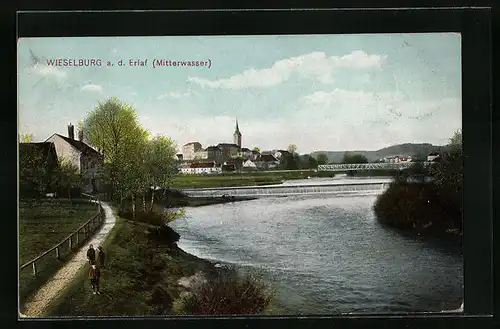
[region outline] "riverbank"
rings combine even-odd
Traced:
[[[259,301],[259,297],[267,297],[261,300],[265,302],[270,295],[257,279],[239,277],[237,273],[228,269],[218,268],[211,262],[186,253],[177,246],[179,235],[167,226],[161,227],[135,222],[119,218],[103,248],[107,254],[105,267],[102,271],[101,284],[101,295],[92,295],[86,266],[78,275],[74,281],[54,303],[46,315],[50,317],[71,316],[133,316],[195,314],[209,314],[231,312],[237,308],[250,310],[252,315],[264,309],[264,305]],[[212,309],[207,309],[207,305],[217,305],[217,301],[229,296],[233,296],[231,303],[222,305]],[[247,287],[254,287],[255,294],[242,296]],[[221,288],[211,295],[208,293],[214,285]],[[250,304],[262,309],[248,309]],[[231,310],[227,305],[233,305]]]
[[[235,187],[250,186],[273,185],[280,184],[286,180],[305,179],[315,177],[335,177],[335,172],[320,172],[313,170],[277,171],[268,171],[264,172],[260,171],[237,173],[229,173],[214,175],[188,174],[184,175],[180,174],[174,177],[171,188],[176,189],[200,188],[223,187]]]

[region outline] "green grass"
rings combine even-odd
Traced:
[[[204,273],[209,277],[215,277],[217,271],[210,262],[185,253],[169,240],[154,233],[157,227],[147,224],[127,220],[118,217],[117,221],[103,247],[107,255],[106,267],[102,270],[101,275],[100,287],[101,295],[93,295],[88,277],[88,265],[82,269],[75,279],[51,305],[44,316],[53,317],[84,316],[137,316],[160,315],[174,315],[176,302],[182,299],[181,293],[186,291],[176,283],[182,277],[191,276],[200,271]]]
[[[158,242],[151,238],[151,233],[147,232],[150,225],[138,223],[119,218],[103,246],[107,256],[106,267],[102,270],[100,284],[101,295],[93,295],[88,277],[88,265],[83,268],[74,281],[50,307],[46,316],[129,316],[169,314],[172,300],[180,294],[176,283],[181,277],[193,275],[199,268],[211,267],[210,263],[203,261],[180,250]]]
[[[67,200],[21,200],[19,207],[19,267],[57,244],[97,213],[97,205],[86,202],[82,200],[73,200],[72,204]],[[61,258],[57,260],[54,253],[46,256],[36,263],[37,271],[37,277],[33,276],[31,266],[20,271],[19,275],[20,297],[21,304],[56,272],[61,265],[71,257],[73,253],[69,250],[68,246],[64,246],[60,251]],[[80,238],[83,240],[83,234]]]
[[[218,175],[177,175],[174,179],[172,187],[177,189],[192,188],[228,187],[249,186],[271,185],[280,184],[285,180],[304,179],[311,177],[334,177],[336,173],[330,172],[315,172],[311,170],[283,171],[283,172],[278,171],[258,172],[249,172],[238,174],[234,173],[230,173]]]

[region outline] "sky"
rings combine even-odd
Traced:
[[[295,36],[202,36],[37,38],[24,38],[18,40],[18,94],[19,134],[33,134],[34,141],[44,141],[55,132],[67,136],[67,125],[81,120],[100,103],[113,96],[133,106],[142,125],[153,135],[162,134],[175,140],[179,148],[189,142],[198,141],[205,147],[223,142],[232,142],[237,118],[242,136],[242,147],[258,147],[262,150],[283,149],[294,143],[299,153],[303,154],[315,151],[374,150],[401,143],[419,143],[446,144],[455,131],[461,128],[461,37],[455,33],[433,33],[428,34],[305,35]],[[101,60],[102,66],[56,66],[48,62],[54,59]],[[209,62],[209,66],[175,66],[152,67],[154,59]],[[147,60],[146,66],[130,66],[130,60]]]

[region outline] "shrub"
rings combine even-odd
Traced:
[[[220,272],[202,284],[191,293],[182,294],[179,299],[174,302],[173,310],[176,314],[191,315],[223,315],[240,314],[249,315],[262,313],[272,300],[272,294],[268,287],[259,278],[252,276],[241,277],[231,272]]]
[[[390,226],[404,229],[413,228],[417,230],[438,231],[443,231],[447,229],[456,227],[456,223],[461,220],[460,214],[452,211],[454,206],[449,204],[447,197],[443,193],[442,189],[431,183],[412,184],[403,182],[394,182],[389,187],[384,194],[379,196],[374,206],[374,211],[379,221],[382,223]]]

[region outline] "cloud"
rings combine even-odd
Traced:
[[[250,148],[257,146],[264,150],[285,148],[290,144],[296,144],[300,154],[321,150],[374,150],[400,143],[415,142],[426,142],[441,145],[446,143],[456,129],[461,128],[461,100],[457,98],[449,98],[414,101],[406,95],[398,92],[388,92],[380,93],[335,89],[329,92],[317,92],[302,98],[279,116],[269,116],[239,117],[239,126],[242,133],[243,146]],[[235,125],[235,116],[225,116],[193,115],[183,111],[164,117],[142,116],[140,121],[154,133],[163,133],[173,138],[180,147],[188,142],[199,141],[204,147],[222,142],[232,142]]]
[[[101,85],[91,84],[87,84],[83,86],[82,85],[81,90],[84,91],[99,92],[99,93],[103,91],[103,89]]]
[[[329,56],[324,52],[315,52],[295,57],[284,59],[276,62],[269,68],[257,69],[253,68],[246,70],[241,73],[228,78],[213,81],[197,77],[189,77],[188,81],[195,83],[203,87],[227,89],[260,88],[264,88],[274,86],[282,83],[288,80],[295,74],[301,77],[314,80],[326,84],[330,84],[334,82],[333,73],[340,68],[359,69],[378,68],[388,56],[384,55],[370,55],[360,50],[356,50],[349,54],[342,56]]]
[[[51,66],[43,64],[37,64],[29,68],[29,72],[32,73],[46,77],[49,77],[59,79],[63,79],[67,77],[67,72],[60,69],[55,66]]]
[[[165,98],[176,99],[177,99],[191,95],[191,93],[190,91],[184,92],[180,92],[172,91],[174,92],[169,92],[158,96],[157,99],[160,100]]]

